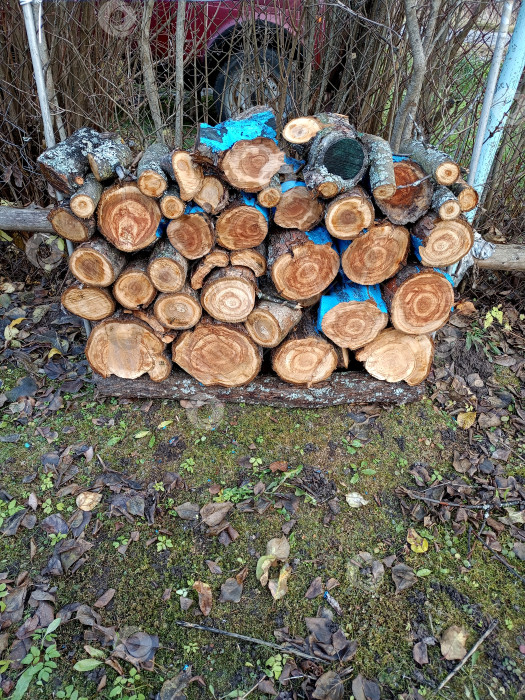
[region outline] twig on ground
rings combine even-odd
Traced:
[[[501,562],[509,571],[525,585],[525,578],[520,575],[507,561],[504,557],[500,555],[487,544],[483,540],[476,532],[475,534],[476,538],[481,542],[481,544],[493,554],[497,560]]]
[[[498,620],[494,620],[487,629],[470,650],[455,668],[442,682],[437,689],[437,692],[441,691],[450,680],[458,673],[468,660],[476,651],[497,626],[498,624]]]

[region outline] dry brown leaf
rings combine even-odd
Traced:
[[[475,411],[469,411],[467,412],[462,412],[458,414],[457,419],[457,423],[460,428],[467,430],[471,428],[475,422],[477,415]]]
[[[468,636],[468,632],[461,627],[453,625],[444,632],[441,638],[441,652],[444,658],[448,660],[459,660],[463,659],[467,652],[465,645]]]
[[[281,568],[278,579],[272,579],[268,581],[268,587],[274,600],[281,600],[288,591],[287,582],[292,572],[290,564],[286,563]]]
[[[269,541],[267,545],[267,555],[272,556],[276,559],[281,561],[285,561],[289,557],[290,551],[290,546],[287,538],[284,536],[280,538],[274,538]]]
[[[86,491],[87,492],[83,492],[77,496],[76,501],[77,506],[80,510],[87,511],[92,511],[100,502],[102,498],[102,495],[98,493]]]
[[[115,594],[116,590],[110,587],[94,604],[94,608],[102,608],[106,606],[113,598]]]
[[[273,462],[269,465],[269,469],[273,472],[281,471],[282,472],[286,472],[288,467],[288,463],[285,461],[276,461],[274,462]]]
[[[207,584],[200,581],[196,581],[193,585],[193,589],[197,591],[199,600],[199,607],[202,613],[206,616],[210,614],[212,606],[212,596],[211,587]]]

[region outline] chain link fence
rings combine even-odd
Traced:
[[[398,0],[178,0],[99,0],[46,0],[35,11],[38,26],[42,27],[40,47],[57,138],[64,138],[82,125],[121,133],[138,153],[161,133],[168,145],[192,146],[198,123],[218,121],[254,104],[272,104],[281,123],[291,116],[327,111],[346,113],[359,130],[390,138],[412,71],[412,56],[405,27],[404,4]],[[418,22],[427,59],[424,82],[414,121],[416,131],[468,166],[501,12],[501,2],[494,0],[426,0],[418,4]],[[5,0],[0,12],[0,197],[3,203],[21,205],[49,203],[51,195],[34,162],[45,146],[36,91],[19,0]],[[520,98],[514,104],[476,224],[483,233],[518,243],[524,229],[525,151],[525,102]]]

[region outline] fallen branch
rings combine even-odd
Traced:
[[[484,633],[460,662],[455,668],[442,682],[438,687],[436,692],[440,692],[445,686],[461,669],[472,655],[474,654],[484,641],[492,632],[498,625],[498,621],[494,620],[489,626]]]
[[[480,541],[482,545],[494,555],[496,559],[506,567],[509,572],[510,572],[524,584],[525,584],[525,578],[520,575],[507,561],[505,558],[500,555],[494,550],[486,543],[482,539],[476,532],[475,534],[476,538]]]

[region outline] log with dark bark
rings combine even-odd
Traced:
[[[179,188],[181,200],[190,201],[198,194],[202,186],[204,177],[201,166],[195,162],[191,155],[185,151],[179,151],[177,150],[172,153],[171,160],[172,169]]]
[[[431,206],[442,220],[452,220],[458,218],[461,213],[461,207],[459,201],[450,189],[442,185],[437,185],[434,191]]]
[[[102,185],[91,174],[86,176],[84,183],[70,198],[70,207],[72,212],[77,216],[83,219],[88,219],[93,216],[101,196],[103,189]]]
[[[99,236],[95,236],[88,242],[82,244],[74,250],[69,259],[69,268],[73,275],[82,283],[90,286],[107,287],[114,283],[127,262],[125,256],[108,243],[105,239]]]
[[[212,223],[210,219],[201,208],[188,205],[183,215],[177,219],[170,221],[167,227],[167,235],[173,247],[189,260],[196,260],[209,253],[215,244],[215,235]]]
[[[380,210],[395,224],[402,225],[415,222],[429,210],[431,204],[433,192],[432,182],[418,164],[407,159],[399,159],[394,162],[395,177],[397,190],[393,196],[386,198],[375,196],[375,201]]]
[[[476,189],[460,178],[450,186],[450,189],[457,198],[459,202],[462,211],[467,212],[472,211],[478,205],[479,197]]]
[[[229,199],[229,193],[227,188],[217,176],[205,175],[200,191],[193,198],[195,203],[203,209],[206,213],[215,215],[222,211],[227,206]]]
[[[135,184],[117,184],[104,191],[100,199],[97,213],[99,230],[112,245],[125,252],[135,252],[145,248],[156,240],[156,234],[161,218],[161,214],[158,204],[151,198],[144,195]]]
[[[88,339],[85,350],[86,357],[94,372],[104,377],[112,375],[126,379],[135,379],[147,373],[151,380],[158,382],[165,380],[170,375],[172,363],[166,352],[166,345],[146,323],[129,314],[118,313],[114,316],[102,321],[94,327]]]
[[[322,295],[318,311],[318,328],[331,340],[338,346],[353,350],[362,347],[373,340],[386,326],[388,322],[388,313],[378,285],[368,286],[354,284],[345,278],[331,288],[327,293]]]
[[[172,246],[169,240],[164,239],[156,244],[150,257],[147,269],[147,273],[153,285],[158,291],[167,293],[179,291],[183,287],[186,280],[188,266],[188,262],[185,257]]]
[[[84,242],[89,240],[94,235],[96,228],[96,223],[94,217],[82,219],[76,216],[66,202],[59,204],[50,211],[48,215],[48,220],[50,221],[54,231],[59,235],[74,242]]]
[[[409,335],[391,328],[384,330],[370,343],[356,353],[356,359],[364,363],[365,369],[375,378],[389,382],[405,381],[410,387],[419,384],[427,378],[431,368],[434,351],[433,340],[427,335]]]
[[[115,298],[124,308],[132,310],[140,308],[147,308],[156,297],[157,291],[150,279],[147,272],[148,262],[147,258],[140,257],[129,262],[120,274],[113,287],[113,294]]]
[[[159,205],[163,216],[167,219],[173,220],[179,218],[184,212],[186,206],[185,202],[181,199],[179,190],[177,186],[170,186],[165,192],[159,200]]]
[[[255,193],[268,186],[273,176],[277,174],[284,164],[285,155],[271,138],[259,137],[254,139],[237,141],[224,155],[220,163],[221,170],[228,183],[236,188],[249,193]]]
[[[342,194],[328,204],[325,216],[325,225],[330,234],[336,238],[344,240],[350,240],[358,236],[362,231],[370,226],[374,220],[375,216],[374,206],[364,190],[359,185],[348,192]]]
[[[285,339],[288,334],[299,322],[302,316],[302,310],[298,308],[291,308],[289,304],[277,301],[271,301],[261,300],[257,304],[246,320],[245,325],[246,329],[254,341],[262,347],[272,348],[276,347]]]
[[[323,206],[313,194],[309,191],[304,183],[299,181],[288,181],[282,184],[282,195],[276,207],[274,215],[274,220],[277,225],[283,228],[292,228],[307,231],[312,229],[321,221],[323,214]]]
[[[89,170],[89,165],[87,154],[102,144],[101,134],[89,128],[82,128],[66,139],[55,146],[44,151],[37,159],[41,171],[46,180],[56,189],[66,194],[71,194],[84,183],[85,177]]]
[[[431,267],[445,267],[462,259],[472,248],[474,241],[474,233],[471,226],[464,217],[451,220],[442,220],[436,211],[431,211],[417,222],[412,228],[412,242],[415,255],[424,265]]]
[[[204,280],[209,273],[216,268],[223,268],[229,265],[230,260],[230,256],[228,252],[217,247],[201,259],[192,272],[191,279],[191,287],[196,290],[201,289],[203,285]]]
[[[254,274],[256,278],[265,275],[267,269],[266,252],[266,247],[263,243],[256,248],[252,248],[234,251],[231,251],[230,256],[230,261],[233,266],[243,266],[249,268]]]
[[[125,176],[125,171],[129,166],[133,160],[133,156],[129,147],[119,138],[113,139],[105,139],[92,151],[88,153],[88,159],[91,170],[96,180],[100,182],[113,178],[117,175],[121,179]]]
[[[380,137],[368,134],[360,134],[361,139],[369,146],[369,162],[370,160],[369,175],[370,187],[373,196],[385,199],[394,196],[396,189],[396,180],[393,159],[393,155],[389,143]]]
[[[429,268],[423,268],[415,266],[407,266],[382,286],[383,297],[389,310],[392,324],[399,331],[410,334],[425,334],[434,332],[446,324],[449,318],[454,299],[453,287],[449,277],[445,273]]]
[[[363,285],[372,285],[380,283],[396,274],[406,262],[409,249],[410,235],[407,229],[401,226],[395,226],[388,221],[376,223],[348,244],[344,243],[340,244],[341,254],[341,264],[345,275],[353,282]]]
[[[255,276],[251,270],[245,267],[233,266],[216,270],[208,275],[203,285],[201,295],[201,302],[204,309],[210,316],[217,320],[229,323],[236,323],[245,321],[254,307],[257,287]]]
[[[64,308],[71,313],[82,318],[92,321],[99,321],[110,316],[114,313],[116,307],[114,299],[109,292],[105,288],[88,286],[79,283],[75,283],[67,288],[62,294],[61,298],[61,302]]]
[[[268,211],[260,206],[253,195],[242,195],[236,199],[219,215],[216,224],[217,243],[229,250],[236,250],[257,247],[266,237],[268,230]]]
[[[293,229],[277,229],[272,232],[268,245],[268,256],[267,260],[272,280],[279,295],[287,299],[300,301],[307,300],[324,291],[335,278],[338,272],[340,260],[337,252],[334,248],[328,232],[322,227],[318,227],[312,231],[306,232]]]
[[[280,200],[282,195],[281,183],[280,180],[279,175],[274,175],[267,186],[257,193],[257,200],[260,205],[267,208],[271,208],[276,207]]]
[[[141,192],[149,197],[160,198],[168,188],[168,180],[166,174],[161,166],[162,159],[169,155],[169,149],[164,143],[154,143],[147,148],[137,166],[137,184]]]
[[[241,324],[222,324],[206,317],[191,331],[184,332],[173,344],[173,360],[183,369],[205,386],[216,385],[227,387],[241,386],[252,381],[260,371],[262,360],[262,350],[251,339]]]
[[[411,159],[420,165],[426,173],[433,176],[437,183],[444,185],[450,185],[457,181],[460,175],[460,167],[447,155],[436,148],[416,140],[412,140],[406,142],[401,145],[401,152],[409,155]]]
[[[202,309],[197,292],[192,289],[187,283],[180,291],[171,293],[161,294],[154,303],[154,314],[158,321],[164,326],[171,329],[184,330],[194,327],[200,320],[202,313]]]

